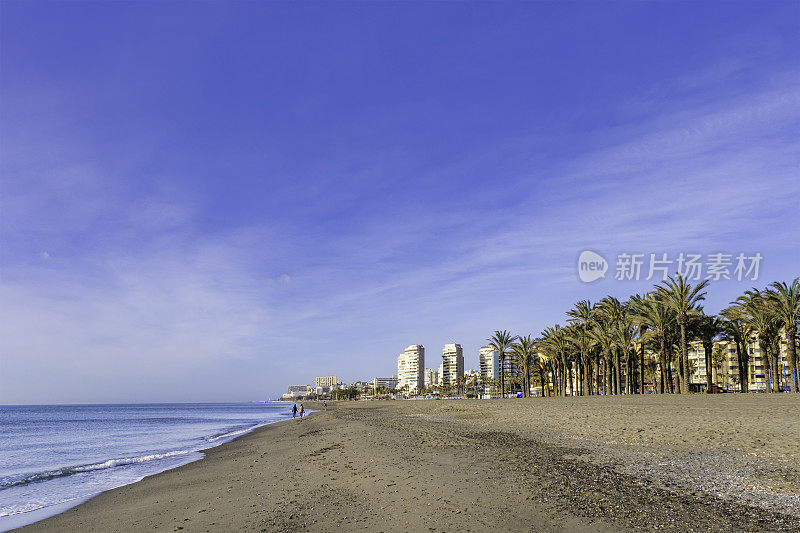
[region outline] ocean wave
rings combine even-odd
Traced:
[[[111,459],[102,462],[61,468],[59,469],[31,474],[21,478],[0,480],[0,490],[6,489],[12,487],[34,483],[91,471],[104,470],[121,466],[136,464],[178,456],[186,455],[192,453],[192,450],[179,450],[156,454],[152,454],[134,457]]]
[[[239,428],[232,430],[228,430],[225,432],[204,437],[204,440],[208,442],[215,442],[219,440],[224,438],[233,437],[247,433],[260,426],[257,423],[256,425],[248,426],[244,428]]]

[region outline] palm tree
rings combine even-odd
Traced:
[[[774,339],[779,336],[779,323],[761,292],[757,289],[745,291],[744,295],[736,299],[743,307],[746,313],[745,317],[751,327],[756,333],[756,337],[761,354],[766,357],[769,367],[768,392],[779,392],[780,388],[778,377],[778,363],[779,353],[773,353],[772,348]]]
[[[721,346],[718,345],[713,348],[711,359],[713,368],[716,373],[717,381],[719,378],[719,373],[722,369],[726,354]],[[726,386],[727,380],[723,380],[723,386]]]
[[[720,314],[723,320],[723,333],[724,337],[733,342],[736,347],[737,359],[739,374],[740,392],[745,393],[749,392],[749,378],[748,374],[749,366],[749,355],[747,343],[753,330],[750,324],[746,319],[746,314],[743,306],[739,304],[735,304],[722,310]]]
[[[642,310],[645,305],[646,296],[635,294],[628,299],[626,305],[631,312],[631,319],[635,325],[640,347],[639,362],[640,375],[639,376],[639,393],[644,394],[645,370],[645,343],[641,341],[648,327],[645,321],[641,320],[642,314]]]
[[[706,368],[706,381],[707,385],[706,390],[707,393],[712,393],[712,355],[714,340],[722,331],[723,327],[722,322],[719,318],[700,312],[696,318],[695,329],[702,343],[704,351]]]
[[[658,363],[661,373],[661,392],[673,393],[673,388],[670,364],[670,350],[674,336],[675,312],[651,294],[647,294],[640,302],[637,311],[637,318],[644,327],[640,326],[641,333],[640,340],[644,344],[655,343],[655,351],[659,353]]]
[[[545,352],[556,365],[556,394],[566,396],[568,377],[568,342],[566,334],[566,330],[557,324],[553,327],[547,327],[542,333],[542,339],[538,344],[539,348]],[[572,394],[571,385],[570,381],[570,394]]]
[[[691,311],[697,308],[699,303],[705,299],[706,291],[699,292],[708,285],[708,280],[704,280],[693,287],[685,281],[682,275],[678,274],[677,278],[669,277],[666,282],[656,287],[658,297],[669,307],[675,311],[677,320],[680,330],[680,350],[682,366],[682,383],[681,392],[685,394],[689,393],[689,372],[688,349],[686,333],[688,322],[688,316]]]
[[[580,362],[582,366],[581,374],[582,394],[587,396],[589,392],[589,352],[591,344],[589,336],[589,330],[595,314],[595,307],[587,299],[576,303],[574,308],[566,313],[571,317],[568,321],[575,327],[573,338],[573,342],[580,352]]]
[[[496,330],[492,336],[488,338],[489,344],[492,347],[498,352],[500,364],[500,374],[501,398],[505,398],[505,359],[509,353],[509,349],[516,338],[510,334],[507,330],[500,331]]]
[[[462,375],[457,377],[454,384],[456,389],[456,393],[459,397],[460,396],[464,395],[465,386],[466,384],[466,380],[465,376]]]
[[[800,278],[795,278],[790,286],[784,282],[773,282],[767,292],[767,301],[775,316],[783,326],[785,338],[787,344],[792,392],[798,392],[797,357],[796,342],[797,324],[800,319]]]
[[[618,299],[610,296],[602,299],[598,305],[603,316],[607,318],[608,333],[611,338],[613,357],[613,376],[614,384],[613,388],[615,394],[621,394],[622,384],[622,380],[620,354],[614,338],[614,333],[617,327],[617,322],[621,319],[622,313],[622,306]]]
[[[635,368],[635,357],[631,359],[631,354],[635,355],[633,342],[634,326],[627,309],[623,306],[623,311],[616,323],[615,336],[615,343],[618,350],[623,356],[623,362],[625,366],[625,381],[627,394],[633,394],[634,390]]]
[[[645,372],[649,372],[652,377],[653,388],[655,394],[656,384],[656,373],[658,365],[657,360],[653,357],[647,357],[644,361],[643,367],[645,370]],[[644,383],[644,377],[643,380]]]
[[[603,384],[604,394],[609,395],[614,392],[612,372],[612,367],[616,366],[612,362],[612,354],[614,347],[614,343],[612,318],[606,313],[606,309],[602,307],[603,300],[601,299],[599,312],[596,316],[589,333],[590,337],[595,345],[600,351],[601,357],[605,362],[604,382]]]
[[[536,357],[536,370],[539,374],[539,382],[542,386],[542,398],[550,395],[550,388],[547,377],[548,372],[552,371],[552,364],[553,360],[550,356],[537,350]],[[539,342],[537,341],[537,346]]]
[[[580,358],[581,349],[577,340],[579,336],[577,325],[571,324],[563,329],[563,335],[566,354],[567,367],[565,376],[570,386],[570,396],[577,396],[581,394],[580,377],[580,367],[581,363]]]
[[[535,355],[535,344],[530,335],[523,337],[521,336],[517,337],[517,342],[512,345],[512,352],[518,364],[523,370],[522,383],[523,395],[524,399],[530,396],[530,377],[531,369]]]

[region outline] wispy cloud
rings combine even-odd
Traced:
[[[563,319],[563,311],[575,300],[611,292],[623,297],[642,286],[605,282],[591,286],[578,284],[573,262],[584,247],[611,254],[620,251],[763,251],[770,276],[796,276],[797,258],[791,246],[800,239],[793,224],[800,201],[800,143],[800,84],[796,72],[783,72],[757,87],[723,93],[712,100],[691,97],[708,86],[723,87],[751,66],[746,60],[711,67],[679,81],[667,93],[687,95],[665,103],[663,90],[645,89],[617,125],[576,139],[568,159],[547,154],[562,148],[540,134],[493,141],[482,151],[426,167],[406,180],[425,191],[418,200],[403,189],[404,175],[391,172],[409,154],[390,149],[352,171],[348,157],[318,162],[312,187],[288,178],[276,181],[270,206],[289,196],[297,207],[274,215],[266,208],[261,221],[214,220],[208,206],[217,201],[187,187],[153,186],[151,180],[136,181],[134,171],[120,178],[101,166],[70,159],[68,144],[50,147],[62,164],[45,169],[24,166],[42,147],[29,140],[4,146],[5,169],[11,174],[2,186],[3,250],[0,286],[0,402],[249,399],[277,393],[290,381],[307,382],[317,373],[339,373],[350,379],[393,373],[394,352],[415,341],[426,344],[434,361],[439,346],[456,339],[473,355],[494,327],[537,333],[546,325]],[[729,301],[741,286],[719,285],[713,306]],[[479,185],[460,191],[461,180]]]

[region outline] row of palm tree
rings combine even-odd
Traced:
[[[712,368],[720,368],[722,353],[714,354],[714,341],[718,339],[731,342],[735,349],[739,373],[740,392],[748,392],[750,345],[753,338],[768,363],[768,392],[780,392],[779,366],[782,340],[786,343],[789,368],[788,390],[798,392],[797,349],[797,326],[800,319],[800,277],[789,283],[775,282],[763,289],[748,290],[717,315],[706,314],[701,305],[706,296],[707,280],[693,285],[678,274],[643,295],[635,294],[623,302],[610,295],[593,304],[587,300],[578,301],[567,313],[567,324],[546,327],[538,339],[530,335],[516,336],[505,330],[495,331],[488,341],[500,358],[500,391],[503,398],[506,394],[506,361],[511,357],[520,371],[523,396],[529,396],[532,374],[538,374],[543,396],[549,391],[550,375],[555,395],[631,394],[644,392],[646,370],[652,375],[656,392],[689,394],[694,364],[689,358],[689,342],[699,341],[705,352],[706,392],[713,392]]]

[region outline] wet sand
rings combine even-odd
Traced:
[[[329,402],[329,409],[303,419],[273,424],[209,451],[205,459],[102,494],[67,512],[32,525],[20,531],[321,531],[344,530],[395,531],[624,531],[670,529],[681,531],[800,531],[800,395],[700,395],[688,397],[668,396],[434,401]]]

